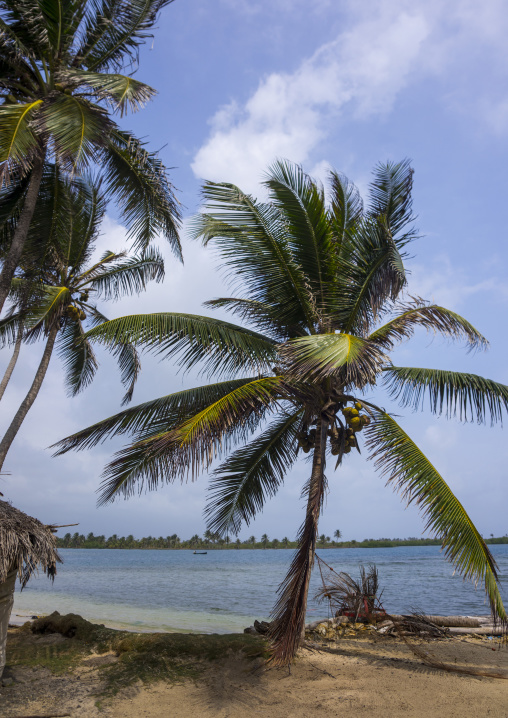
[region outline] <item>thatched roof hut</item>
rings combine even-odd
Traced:
[[[31,575],[40,568],[50,577],[54,578],[56,571],[56,564],[61,561],[56,548],[56,541],[53,527],[46,526],[36,519],[31,517],[4,501],[0,501],[0,584],[5,582],[9,572],[16,571],[23,589]]]

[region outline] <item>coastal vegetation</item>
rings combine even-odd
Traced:
[[[195,535],[188,539],[181,539],[175,534],[164,537],[154,537],[150,536],[137,539],[132,535],[125,537],[114,534],[108,537],[101,535],[95,536],[92,532],[86,535],[77,533],[72,534],[68,532],[62,537],[57,537],[57,548],[112,549],[173,550],[203,549],[207,550],[264,549],[294,549],[298,546],[296,541],[290,541],[286,538],[280,539],[274,538],[266,541],[231,539],[217,535],[207,538]],[[344,541],[334,541],[327,537],[325,541],[319,541],[317,545],[319,549],[338,548],[387,548],[401,546],[441,546],[442,540],[434,538],[387,538]],[[486,544],[508,544],[508,536],[487,538]]]
[[[309,583],[319,536],[319,519],[331,476],[362,443],[377,470],[406,502],[417,505],[426,521],[426,530],[439,537],[446,557],[464,577],[483,583],[494,617],[507,618],[497,583],[497,565],[488,547],[450,486],[393,415],[374,402],[373,390],[381,384],[401,407],[420,408],[426,399],[433,414],[481,423],[500,421],[508,406],[508,387],[480,376],[453,371],[394,366],[389,353],[420,328],[464,343],[469,351],[486,349],[487,339],[463,317],[439,305],[405,295],[408,246],[417,237],[412,210],[413,170],[408,162],[380,164],[375,168],[366,204],[350,180],[332,170],[329,175],[328,193],[298,166],[279,160],[269,171],[263,186],[269,200],[261,203],[232,184],[206,182],[203,188],[203,211],[194,219],[192,234],[221,257],[223,274],[229,279],[236,295],[209,300],[207,308],[231,311],[243,324],[234,324],[207,316],[165,312],[121,317],[88,331],[86,339],[107,346],[127,341],[187,369],[198,367],[210,378],[209,383],[152,400],[119,413],[58,442],[57,453],[92,447],[111,436],[130,434],[133,442],[118,452],[105,469],[99,503],[157,488],[163,483],[194,478],[202,471],[212,470],[206,513],[208,530],[223,536],[236,535],[243,523],[248,524],[278,490],[301,453],[309,456],[309,478],[303,489],[307,505],[293,560],[280,586],[269,632],[274,665],[290,664],[303,637]]]

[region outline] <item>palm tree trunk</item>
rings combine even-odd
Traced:
[[[278,599],[272,614],[273,619],[269,632],[272,643],[272,655],[270,661],[275,665],[286,665],[290,664],[305,633],[305,617],[307,605],[309,584],[313,566],[318,528],[318,522],[326,485],[326,479],[324,475],[327,431],[329,423],[325,417],[319,417],[316,428],[316,441],[314,449],[312,472],[308,487],[308,496],[306,516],[298,537],[298,546],[287,575],[278,590]]]
[[[10,360],[7,368],[0,384],[0,400],[1,400],[11,377],[19,356],[22,341],[23,333],[21,326],[17,334],[14,350],[13,354]]]
[[[0,444],[0,470],[2,469],[7,453],[23,421],[34,402],[37,396],[47,371],[54,346],[55,340],[59,329],[58,325],[54,325],[51,329],[48,338],[41,360],[32,384],[25,398],[21,404],[17,412],[5,434]]]
[[[16,269],[19,264],[36,205],[43,173],[44,162],[44,158],[40,157],[35,162],[31,174],[31,176],[26,195],[9,251],[4,261],[2,270],[0,274],[0,313],[10,290],[11,284]]]

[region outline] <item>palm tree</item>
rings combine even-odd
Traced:
[[[288,547],[289,541],[288,537],[284,537],[281,541],[281,544],[286,548]]]
[[[319,537],[319,544],[320,542],[323,547],[326,543],[326,536],[327,535],[323,534]]]
[[[59,453],[96,444],[107,436],[130,432],[135,442],[118,452],[105,471],[99,503],[130,496],[138,487],[156,489],[161,483],[196,475],[218,457],[227,457],[213,472],[206,511],[209,528],[218,532],[237,531],[244,520],[248,524],[280,486],[301,450],[310,456],[310,477],[305,486],[307,505],[293,561],[279,589],[271,627],[272,659],[277,665],[290,663],[304,634],[308,590],[318,532],[318,522],[327,486],[325,464],[332,459],[336,470],[359,445],[362,430],[366,436],[365,444],[376,467],[407,502],[415,502],[427,520],[427,527],[441,538],[445,554],[463,576],[483,581],[493,614],[507,619],[497,583],[497,567],[487,545],[444,479],[390,413],[375,404],[368,393],[381,381],[402,406],[418,406],[428,395],[432,412],[467,420],[498,421],[508,406],[508,387],[475,375],[449,371],[392,366],[388,352],[420,327],[466,342],[469,348],[486,348],[486,339],[466,320],[445,308],[416,299],[401,301],[406,279],[404,266],[405,248],[415,237],[411,196],[413,172],[408,162],[376,166],[366,207],[353,184],[337,172],[330,172],[328,203],[323,188],[297,166],[280,161],[270,171],[264,184],[270,201],[261,204],[232,184],[206,182],[203,191],[206,210],[194,221],[194,234],[217,251],[239,296],[211,300],[207,306],[229,310],[250,327],[201,316],[166,314],[122,317],[90,331],[87,336],[108,345],[120,341],[134,342],[169,358],[180,352],[180,363],[189,367],[199,362],[219,382],[173,394],[120,413],[59,442]]]
[[[266,549],[269,541],[268,535],[266,533],[262,535],[261,540],[262,545],[263,543],[263,548]]]
[[[90,262],[105,209],[105,199],[96,186],[84,180],[69,182],[60,176],[59,169],[54,167],[47,194],[58,198],[57,205],[53,199],[50,212],[42,205],[30,229],[28,242],[25,246],[27,258],[13,282],[11,292],[12,308],[0,324],[0,340],[9,341],[14,333],[19,337],[19,327],[24,326],[24,341],[35,341],[44,336],[45,348],[32,384],[0,443],[0,470],[3,465],[8,451],[42,385],[55,345],[64,364],[68,394],[74,396],[92,381],[98,366],[92,347],[84,337],[86,325],[96,326],[108,320],[94,303],[98,299],[115,300],[124,295],[142,291],[150,280],[161,281],[164,275],[163,261],[156,251],[149,248],[139,257],[108,251],[95,263]],[[122,343],[112,350],[118,358],[122,381],[127,388],[124,403],[130,401],[140,367],[136,350],[130,345]],[[52,235],[49,227],[57,227]],[[31,242],[32,232],[37,239]]]
[[[342,537],[342,535],[340,530],[338,528],[334,533],[334,537],[338,542]]]
[[[0,312],[10,289],[11,281],[20,260],[34,212],[46,161],[51,161],[74,176],[93,164],[98,165],[109,196],[116,199],[124,222],[137,249],[144,248],[161,233],[167,238],[176,254],[180,256],[178,233],[179,214],[172,187],[160,160],[144,148],[144,143],[119,127],[111,114],[137,110],[155,95],[153,88],[120,72],[123,67],[136,65],[140,45],[146,41],[161,9],[172,0],[31,0],[0,0],[0,46],[1,50],[0,109],[0,187],[4,185],[2,203],[14,207],[16,220],[9,229],[0,282]]]
[[[256,542],[256,540],[255,536],[251,535],[253,536],[249,537],[248,542],[249,543],[253,546],[255,546]]]

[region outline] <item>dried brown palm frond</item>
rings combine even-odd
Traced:
[[[355,620],[370,618],[381,609],[380,602],[378,570],[374,564],[369,564],[368,569],[361,565],[359,580],[355,580],[351,575],[345,572],[331,573],[328,583],[323,582],[323,586],[316,594],[317,600],[328,600],[332,609],[339,615],[347,615]]]
[[[61,561],[56,548],[56,540],[50,526],[46,526],[36,519],[31,517],[4,501],[0,501],[0,583],[4,582],[9,572],[16,570],[23,589],[30,577],[40,567],[52,579],[56,574],[56,564]]]

